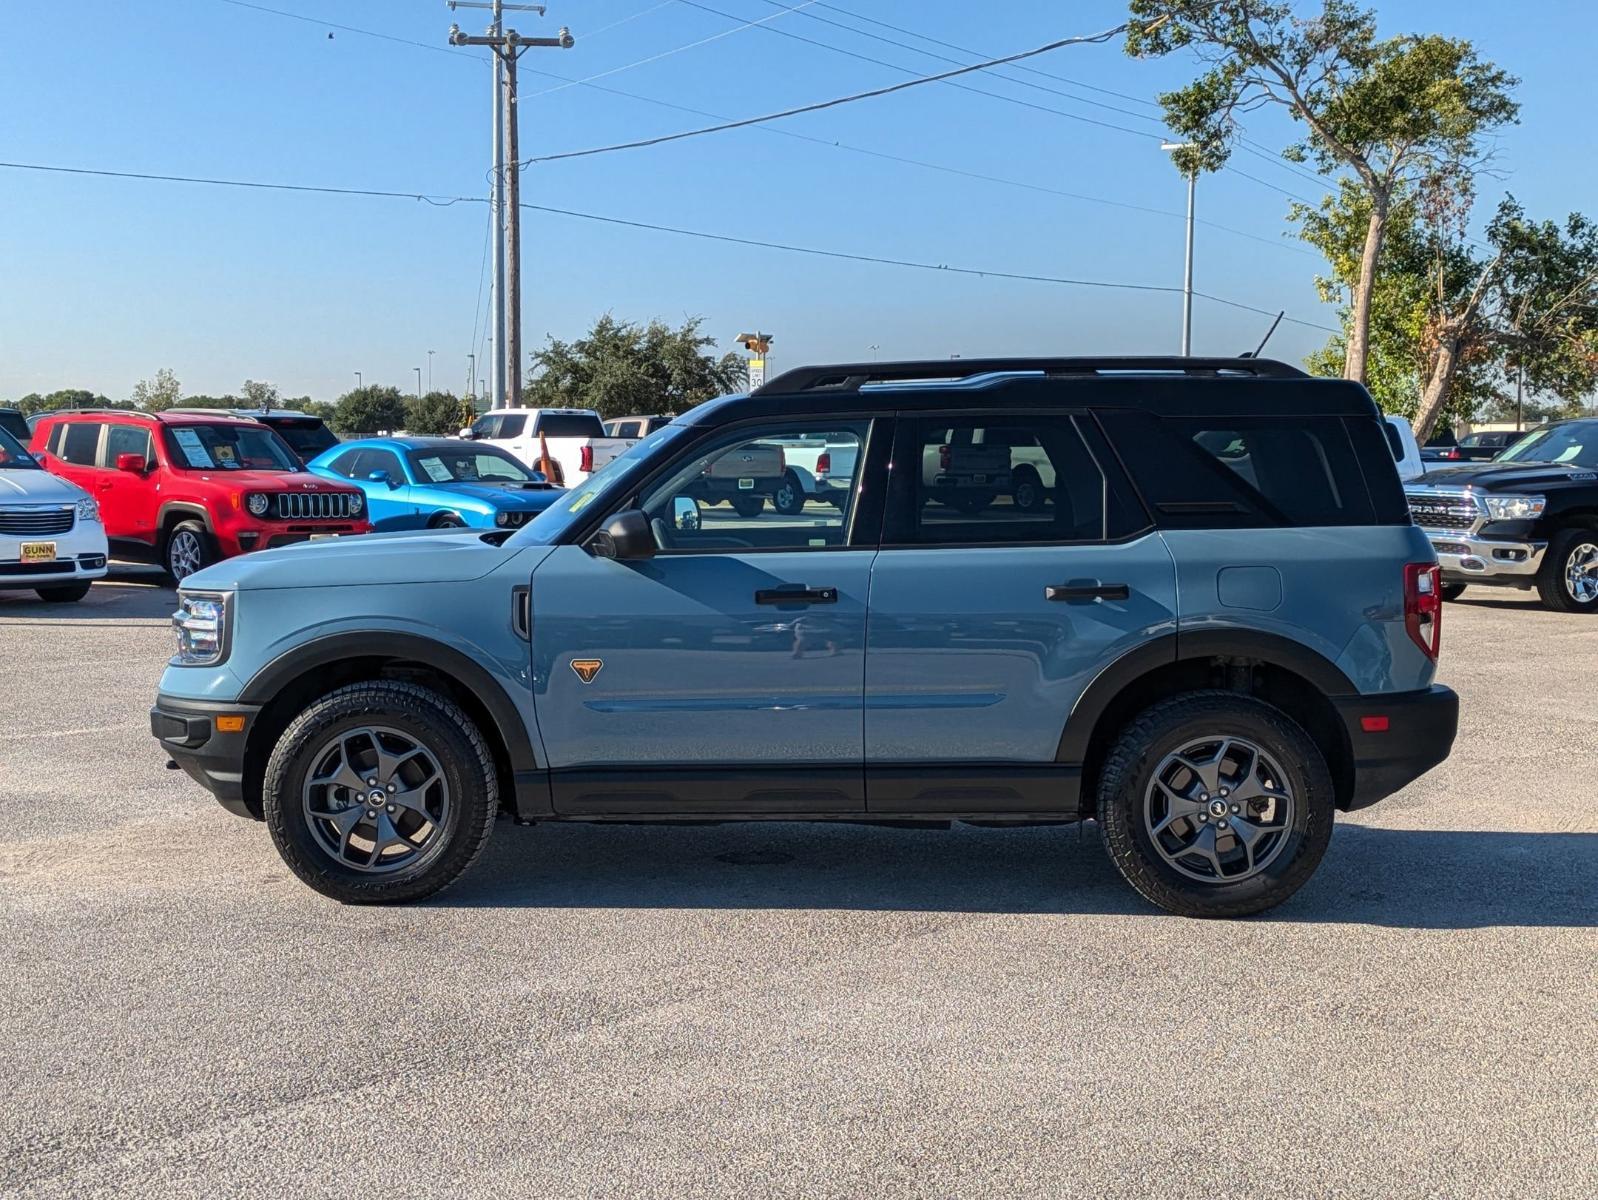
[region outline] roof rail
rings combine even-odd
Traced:
[[[795,368],[774,377],[751,394],[792,393],[816,390],[856,391],[871,383],[959,380],[996,373],[1040,373],[1050,377],[1136,373],[1180,373],[1193,376],[1242,375],[1264,378],[1308,378],[1306,372],[1280,361],[1247,357],[1214,358],[1150,356],[1146,357],[1016,358],[947,359],[938,360],[845,364]]]
[[[125,416],[141,416],[153,419],[159,417],[158,413],[136,408],[121,408],[102,406],[85,406],[81,407],[69,407],[41,410],[35,416],[52,416],[78,414],[113,414]]]

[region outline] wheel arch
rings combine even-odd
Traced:
[[[191,501],[167,501],[160,506],[157,516],[157,528],[159,532],[159,537],[162,541],[177,524],[186,519],[199,519],[207,532],[214,535],[215,529],[209,510],[202,505]]]
[[[261,708],[247,737],[244,765],[244,801],[257,816],[261,810],[260,785],[270,753],[292,718],[318,698],[348,684],[378,679],[403,679],[435,688],[461,707],[476,722],[490,748],[500,780],[500,804],[520,813],[518,782],[539,771],[525,720],[500,681],[489,671],[462,652],[437,641],[414,634],[372,631],[337,634],[307,642],[276,658],[253,675],[238,699]]]
[[[1254,696],[1279,707],[1301,725],[1322,751],[1334,782],[1338,807],[1347,808],[1354,791],[1353,753],[1348,734],[1330,698],[1358,694],[1359,689],[1334,663],[1304,644],[1270,633],[1220,630],[1165,635],[1123,654],[1104,668],[1076,701],[1061,736],[1056,761],[1081,765],[1084,812],[1091,807],[1098,785],[1098,774],[1121,730],[1150,704],[1180,692],[1220,688]]]

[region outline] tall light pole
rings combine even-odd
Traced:
[[[475,400],[477,391],[475,369],[475,354],[470,352],[467,356],[468,360],[468,368],[467,395]]]
[[[1191,168],[1188,174],[1183,319],[1181,354],[1185,357],[1191,355],[1192,335],[1193,266],[1194,252],[1194,222],[1196,179],[1196,168]],[[1162,142],[1162,149],[1171,152],[1194,149],[1192,143]]]
[[[433,362],[434,350],[429,349],[427,352],[427,384],[429,393],[433,390],[433,374],[432,370]]]
[[[357,389],[364,387],[362,374],[359,370],[354,372],[357,382]]]
[[[419,399],[421,395],[422,368],[419,366],[413,368],[416,374],[417,379],[416,384],[416,394]]]

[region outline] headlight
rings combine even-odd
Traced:
[[[350,511],[352,515],[360,515],[364,510],[364,494],[357,492],[350,495]]]
[[[218,664],[226,657],[228,649],[228,619],[229,596],[225,593],[191,592],[179,591],[177,611],[171,617],[177,633],[177,652],[170,661],[172,665],[205,666]]]
[[[1542,496],[1489,495],[1483,497],[1490,517],[1495,520],[1520,520],[1536,518],[1542,514],[1546,506],[1546,498]]]
[[[92,497],[85,496],[76,502],[76,518],[79,523],[100,522],[100,515],[97,501]]]
[[[246,498],[246,506],[249,513],[256,516],[263,516],[268,512],[270,505],[270,497],[264,493],[249,493]]]

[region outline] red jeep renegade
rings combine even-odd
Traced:
[[[363,492],[306,472],[300,460],[276,432],[256,421],[221,414],[177,413],[154,414],[104,409],[63,411],[45,416],[35,427],[31,448],[47,469],[83,487],[98,500],[113,556],[160,562],[177,581],[224,557],[324,536],[368,533]]]

